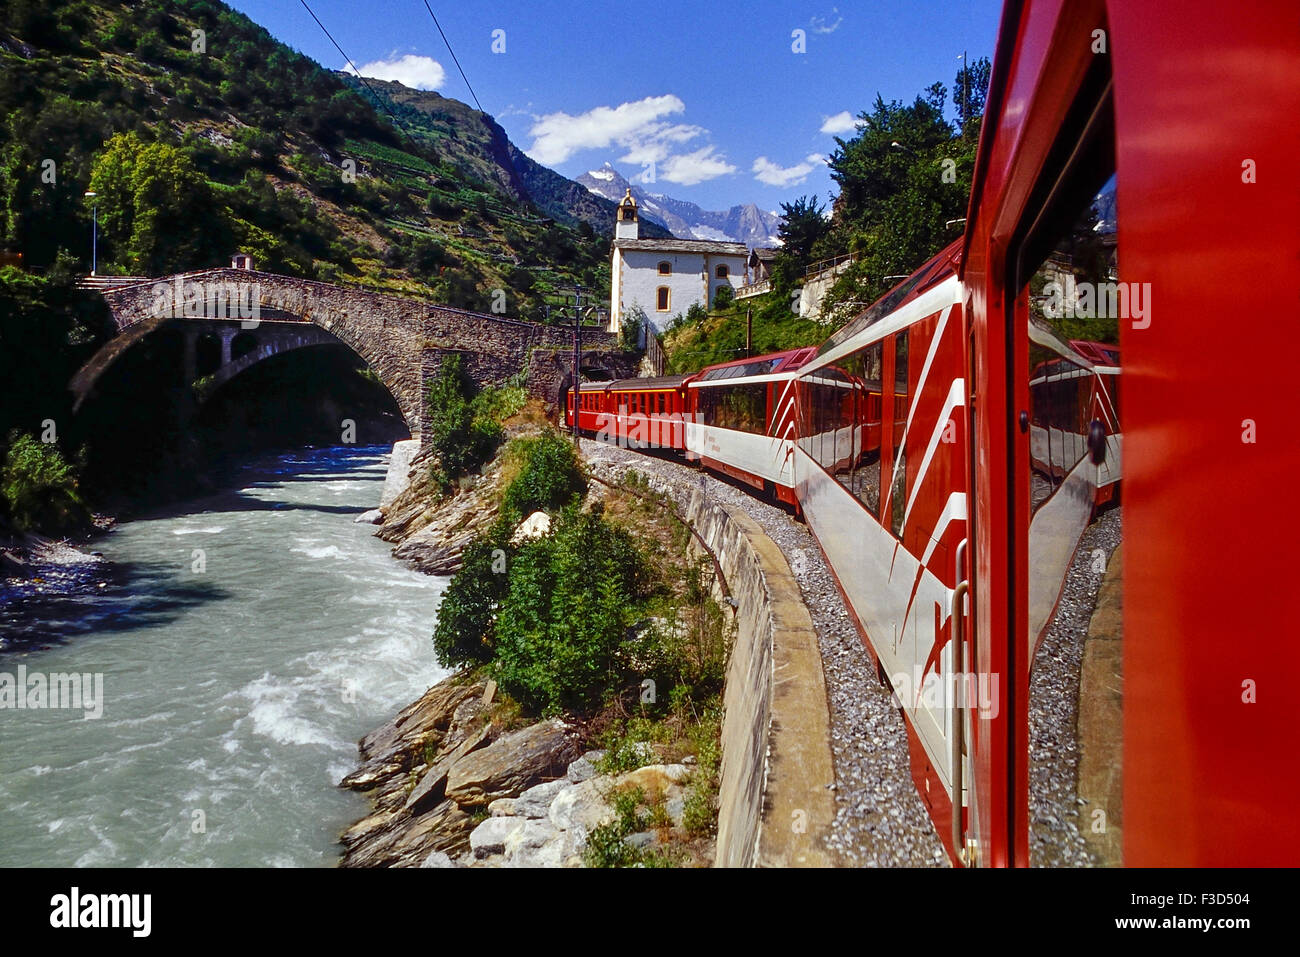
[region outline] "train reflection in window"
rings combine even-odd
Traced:
[[[894,535],[901,538],[907,497],[906,458],[902,442],[909,406],[909,383],[908,334],[906,330],[895,335],[895,352],[893,414],[893,439],[894,459],[889,496],[891,521],[891,529]]]
[[[1029,393],[1031,481],[1031,506],[1036,512],[1061,486],[1087,453],[1089,426],[1094,419],[1101,421],[1108,434],[1118,431],[1118,422],[1106,421],[1117,404],[1120,289],[1117,284],[1115,177],[1113,173],[1058,241],[1029,282]]]

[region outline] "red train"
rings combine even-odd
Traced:
[[[1300,288],[1295,222],[1300,222],[1300,194],[1287,179],[1299,135],[1275,118],[1300,111],[1295,7],[1267,1],[1225,15],[1213,2],[1045,1],[1004,7],[964,235],[819,347],[728,363],[691,376],[581,385],[579,426],[636,443],[658,416],[658,442],[796,505],[819,543],[870,650],[900,699],[912,745],[913,775],[954,861],[967,866],[1030,865],[1043,834],[1031,809],[1032,701],[1046,690],[1034,657],[1044,636],[1069,625],[1068,582],[1092,573],[1107,582],[1109,608],[1082,624],[1110,649],[1078,691],[1080,765],[1094,768],[1077,828],[1106,835],[1098,862],[1123,866],[1293,864],[1300,859],[1300,769],[1287,756],[1300,653],[1288,585],[1272,585],[1270,572],[1291,567],[1300,523],[1279,494],[1297,461],[1287,429],[1300,410],[1290,377],[1266,373],[1252,344],[1283,336],[1291,318],[1276,296]],[[1112,555],[1079,544],[1118,505],[1123,543]],[[1224,342],[1224,316],[1250,317],[1239,343]]]

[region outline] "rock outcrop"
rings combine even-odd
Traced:
[[[625,837],[638,848],[656,844],[676,830],[681,837],[686,791],[692,768],[684,764],[661,764],[649,744],[640,753],[646,765],[622,774],[597,773],[604,751],[581,752],[579,733],[560,719],[547,720],[517,730],[504,731],[494,723],[490,682],[466,682],[453,677],[435,686],[382,727],[364,737],[360,743],[362,762],[340,785],[369,793],[374,803],[373,813],[349,827],[341,837],[343,867],[545,867],[580,866],[591,830],[615,820],[611,797],[624,788],[640,788],[647,801],[665,809],[660,830]]]

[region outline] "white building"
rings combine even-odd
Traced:
[[[642,309],[655,329],[661,331],[676,313],[685,313],[695,302],[709,307],[719,287],[726,285],[734,289],[745,283],[747,251],[744,243],[669,239],[640,239],[636,203],[629,189],[618,207],[612,257],[610,331],[618,332],[627,311],[637,305]]]

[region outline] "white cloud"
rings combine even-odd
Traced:
[[[350,65],[343,66],[343,72],[352,73],[359,72],[361,76],[399,82],[411,88],[423,90],[436,90],[444,84],[446,76],[443,66],[430,57],[411,54],[406,54],[397,59],[395,51],[391,59],[374,61],[361,65],[357,71]]]
[[[722,156],[717,155],[715,147],[708,146],[687,154],[671,156],[658,165],[658,177],[664,180],[688,186],[736,172],[736,167],[726,162]]]
[[[814,153],[807,156],[803,162],[787,168],[773,162],[763,155],[759,157],[753,162],[752,170],[757,180],[767,185],[782,187],[786,187],[802,183],[815,168],[826,161],[822,155]]]
[[[834,115],[825,117],[819,132],[826,134],[836,134],[853,131],[857,128],[858,124],[855,118],[846,110]]]
[[[820,34],[829,34],[835,32],[843,22],[843,17],[838,14],[838,7],[832,7],[831,16],[835,17],[834,21],[830,23],[831,17],[825,17],[813,16],[810,20],[810,25],[813,32]]]
[[[683,112],[686,107],[679,97],[669,94],[625,103],[616,107],[600,106],[577,115],[559,112],[539,116],[529,131],[534,140],[526,153],[543,165],[561,164],[579,151],[594,148],[607,148],[614,143],[629,150],[630,162],[657,162],[668,156],[667,142],[682,142],[704,132],[698,128],[663,122],[663,117]]]

